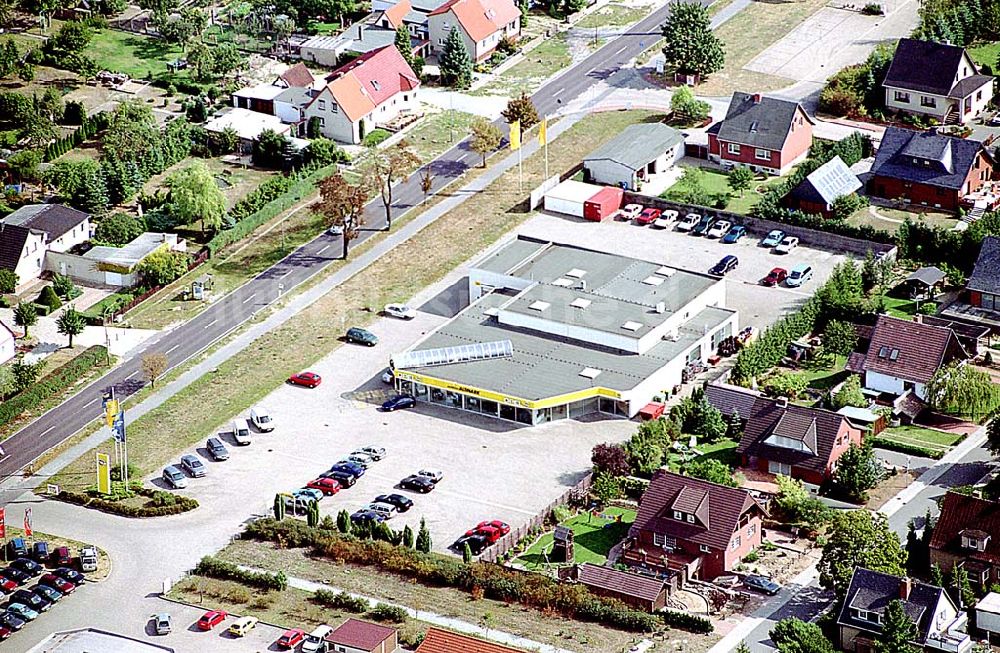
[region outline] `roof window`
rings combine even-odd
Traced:
[[[646,285],[657,286],[661,285],[665,278],[658,276],[652,276],[652,275],[642,280],[642,283]]]
[[[579,376],[590,379],[596,378],[601,372],[601,370],[595,368],[591,368],[587,367],[589,368],[585,368],[579,372]]]
[[[565,276],[573,278],[578,279],[582,278],[587,272],[583,270],[575,268],[567,272]]]
[[[670,277],[676,272],[672,267],[662,266],[656,270],[655,274],[665,277]]]
[[[565,278],[559,278],[552,282],[552,285],[560,287],[568,287],[572,286],[574,282],[572,280]]]
[[[536,310],[534,311],[542,312],[549,308],[550,304],[548,302],[540,301],[536,301],[529,305],[529,309]]]
[[[380,89],[380,85],[378,81],[376,80],[372,80],[371,83],[372,87],[377,91],[381,90]]]
[[[627,321],[621,325],[621,328],[633,332],[637,331],[642,328],[643,324],[638,322],[632,321]]]
[[[592,302],[591,300],[580,297],[573,300],[570,304],[570,306],[581,309],[586,309]]]

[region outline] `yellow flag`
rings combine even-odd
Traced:
[[[510,149],[513,151],[519,150],[521,146],[521,138],[520,121],[517,120],[510,123]]]
[[[545,146],[547,141],[547,119],[543,118],[540,123],[539,130],[539,146]]]

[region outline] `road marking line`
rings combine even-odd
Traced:
[[[293,272],[293,270],[289,269],[286,273],[282,275],[279,279],[283,279]]]
[[[39,436],[43,436],[47,433],[52,430],[56,427],[56,425],[52,425],[54,426],[51,426],[40,433]]]
[[[164,352],[168,354],[179,347],[179,344],[177,344],[172,347]]]
[[[560,94],[565,90],[565,87],[560,87],[558,90],[553,93],[553,97],[557,97]]]
[[[84,405],[87,406],[88,406],[94,403],[96,403],[100,401],[100,399],[96,398],[86,404]]]
[[[621,48],[614,53],[614,55],[618,55],[619,54],[625,50],[627,46],[622,46]]]
[[[255,296],[255,294],[252,294],[244,300],[243,301],[244,304],[252,300]]]
[[[137,370],[135,371],[134,371],[124,378],[124,380],[127,380],[138,374],[138,370]]]
[[[320,255],[329,248],[329,245],[325,245],[324,247],[320,249],[317,253],[317,256]]]
[[[213,325],[217,322],[217,319],[213,318],[212,321],[207,323],[204,328],[206,328]]]

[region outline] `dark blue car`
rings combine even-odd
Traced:
[[[370,522],[373,525],[385,521],[385,516],[376,512],[368,510],[360,510],[350,515],[350,520],[354,523]]]
[[[383,403],[381,407],[384,412],[391,412],[400,409],[406,409],[414,407],[417,404],[415,398],[410,395],[403,394],[392,398]]]
[[[722,243],[730,244],[737,243],[740,239],[746,235],[746,228],[741,225],[733,225],[722,239]]]
[[[709,270],[710,274],[722,276],[735,269],[738,265],[738,258],[733,255],[727,255],[721,259],[718,263]]]
[[[332,466],[330,469],[331,472],[341,472],[352,475],[356,478],[363,476],[366,470],[361,466],[355,463],[348,461],[340,461]]]

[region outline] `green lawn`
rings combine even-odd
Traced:
[[[574,533],[574,562],[579,563],[589,562],[600,565],[606,561],[608,552],[627,535],[629,527],[635,520],[636,511],[620,508],[608,508],[603,514],[616,517],[621,514],[621,522],[594,517],[590,512],[582,513],[561,524],[571,528]],[[529,569],[536,569],[545,565],[546,561],[545,555],[552,549],[553,537],[551,532],[542,536],[516,560]]]
[[[728,176],[724,173],[716,170],[702,169],[700,186],[707,193],[712,195],[729,193],[731,197],[725,208],[729,211],[740,214],[746,215],[759,200],[761,196],[757,189],[777,182],[779,178],[768,178],[764,180],[755,179],[751,188],[745,191],[741,197],[739,193],[732,192],[728,184]],[[660,195],[665,199],[680,200],[676,193],[683,192],[686,188],[686,181],[681,179]]]
[[[826,390],[842,382],[850,374],[845,369],[847,357],[838,355],[831,366],[828,357],[817,361],[810,361],[803,365],[799,373],[806,378],[808,387],[820,390]]]
[[[689,460],[685,460],[683,454],[672,449],[668,456],[667,467],[673,471],[678,472],[683,464],[690,462],[700,462],[710,459],[715,459],[732,468],[736,467],[740,461],[736,451],[738,443],[728,439],[723,439],[716,442],[705,444],[699,444],[695,447],[702,453]],[[683,434],[680,440],[686,444],[690,438],[690,434]]]
[[[631,25],[644,17],[649,11],[649,7],[645,6],[639,7],[632,7],[613,3],[604,6],[585,17],[576,23],[575,27],[582,28],[593,28]]]
[[[922,308],[929,303],[937,303],[924,300],[917,301],[906,298],[900,298],[884,296],[883,300],[889,315],[905,319],[911,318],[917,314],[918,306]]]
[[[329,34],[338,32],[340,29],[340,22],[312,22],[308,25],[311,30],[315,30],[317,35]]]
[[[447,110],[427,117],[417,125],[406,135],[405,140],[411,144],[415,152],[420,158],[422,163],[426,163],[438,156],[468,135],[470,126],[476,116],[472,114],[459,111]]]
[[[167,63],[183,57],[183,49],[179,46],[170,44],[155,38],[108,29],[96,31],[86,50],[86,54],[102,69],[126,73],[134,78],[144,79],[164,77],[168,75]]]
[[[919,223],[933,227],[937,226],[947,229],[953,229],[959,221],[953,214],[935,211],[908,211],[900,209],[879,206],[875,207],[864,207],[845,220],[849,224],[857,227],[868,226],[894,234],[904,220],[908,219],[915,223]],[[873,208],[877,215],[871,214]]]
[[[523,91],[530,94],[537,90],[546,79],[560,70],[569,66],[572,62],[568,44],[564,34],[560,34],[543,42],[534,49],[524,55],[523,59],[504,72],[491,83],[471,93],[471,95],[495,95],[514,96]]]
[[[933,449],[946,449],[960,441],[965,435],[961,433],[952,433],[916,426],[900,426],[884,429],[877,437],[905,444],[913,444]]]
[[[969,54],[976,63],[980,66],[987,65],[994,69],[997,69],[998,56],[1000,56],[1000,41],[995,41],[977,45],[967,49]]]

